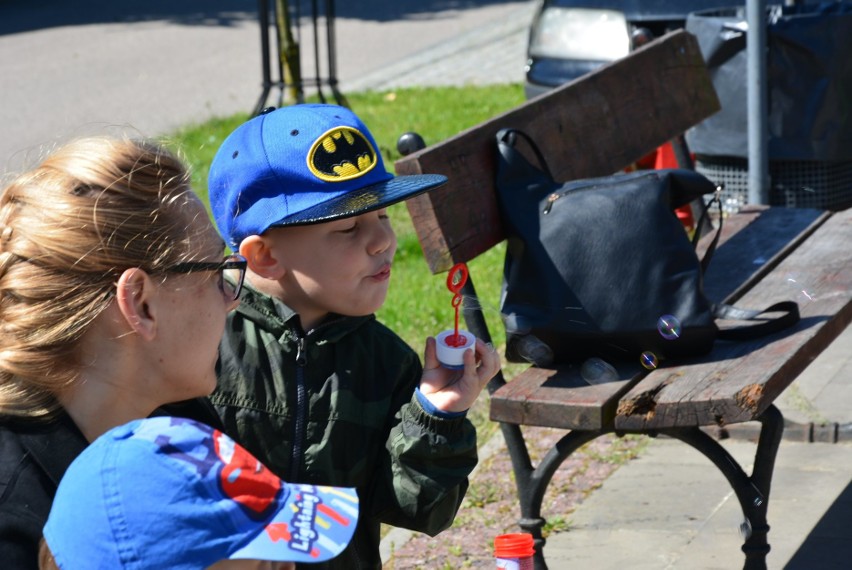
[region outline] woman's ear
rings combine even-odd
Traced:
[[[119,309],[132,330],[146,340],[151,340],[156,336],[157,328],[155,304],[156,287],[150,277],[144,270],[137,268],[132,268],[124,271],[118,280],[116,296]]]
[[[253,235],[244,239],[241,243],[239,249],[239,253],[247,259],[249,269],[255,274],[261,277],[277,281],[284,275],[285,271],[284,267],[275,256],[268,240],[262,236],[257,235]]]

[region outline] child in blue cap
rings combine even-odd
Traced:
[[[183,418],[163,416],[132,421],[112,429],[100,436],[71,463],[60,483],[45,527],[40,556],[40,570],[56,568],[63,570],[203,570],[292,568],[294,562],[315,563],[331,559],[343,550],[354,532],[360,505],[354,489],[307,485],[292,485],[281,480],[225,434],[206,425]]]
[[[330,568],[382,568],[379,550],[381,522],[434,535],[450,526],[467,488],[467,477],[477,461],[475,431],[465,412],[500,366],[497,352],[480,340],[465,356],[463,370],[449,370],[438,365],[433,337],[427,339],[423,366],[416,352],[373,316],[385,301],[397,242],[385,208],[445,183],[441,175],[394,176],[386,171],[375,140],[360,119],[348,109],[333,105],[298,105],[265,112],[238,127],[223,143],[212,162],[209,177],[210,203],[217,225],[230,246],[248,259],[248,272],[239,310],[228,320],[217,367],[219,386],[211,398],[223,429],[287,481],[356,487],[362,504],[358,529],[348,549],[324,566]]]

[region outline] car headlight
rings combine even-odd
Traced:
[[[619,11],[575,8],[553,8],[544,9],[531,31],[529,51],[529,56],[599,61],[612,61],[628,55],[630,48],[629,28],[624,13]]]

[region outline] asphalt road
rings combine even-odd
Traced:
[[[129,132],[144,136],[157,136],[182,125],[242,111],[251,112],[262,91],[262,66],[258,2],[231,0],[81,0],[74,2],[55,0],[0,0],[0,178],[35,164],[47,148],[70,137],[95,132]],[[348,85],[363,87],[363,79],[420,53],[436,52],[437,48],[469,32],[506,20],[529,1],[473,0],[352,0],[336,2],[336,33],[338,77],[344,92]],[[309,2],[302,1],[302,65],[312,71],[314,58]]]

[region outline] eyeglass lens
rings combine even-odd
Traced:
[[[226,267],[222,269],[223,279],[223,292],[231,298],[235,300],[238,298],[241,290],[244,277],[244,269],[237,267]],[[234,256],[226,259],[226,263],[232,261],[239,261],[241,258]]]

